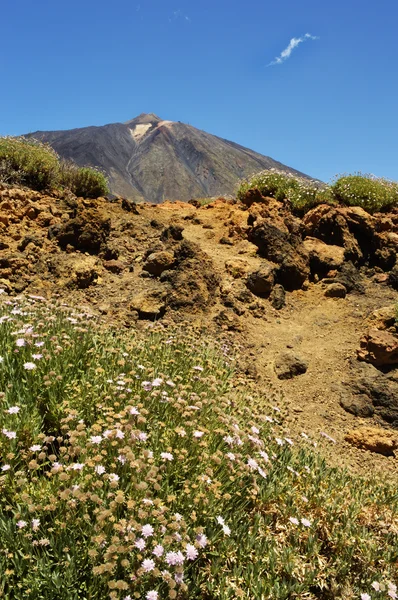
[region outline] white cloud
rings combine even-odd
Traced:
[[[266,66],[270,66],[280,64],[287,60],[290,56],[292,52],[299,44],[308,40],[316,40],[320,38],[307,33],[305,35],[299,38],[292,38],[289,43],[287,47],[283,50],[279,56],[277,57],[270,63]]]
[[[187,15],[182,12],[183,11],[179,9],[179,10],[174,11],[171,17],[169,17],[169,22],[172,22],[177,20],[182,19],[188,22],[191,22],[191,18]]]

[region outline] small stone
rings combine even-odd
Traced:
[[[282,285],[278,284],[276,284],[273,289],[269,297],[269,300],[272,306],[277,310],[279,310],[283,308],[286,304],[286,294],[284,289]]]
[[[347,289],[346,288],[343,284],[339,283],[332,283],[327,286],[325,291],[324,294],[326,297],[337,298],[345,298],[347,293]]]
[[[301,357],[290,352],[285,352],[277,357],[274,364],[274,369],[276,374],[279,379],[290,379],[298,375],[303,374],[307,371],[308,367],[308,362]]]
[[[125,268],[125,264],[122,261],[114,259],[112,260],[108,260],[103,262],[104,268],[113,273],[118,274],[122,272]]]
[[[264,261],[259,270],[252,273],[248,276],[246,283],[247,288],[255,295],[263,298],[267,298],[270,294],[274,284],[274,277],[275,267],[270,263]]]
[[[143,267],[144,270],[153,275],[158,276],[165,271],[173,267],[175,260],[174,254],[170,252],[166,251],[158,251],[160,252],[155,252],[149,255],[144,264]]]

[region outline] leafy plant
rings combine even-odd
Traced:
[[[354,206],[360,206],[370,213],[389,210],[398,204],[398,183],[387,179],[368,174],[355,173],[357,174],[346,175],[340,176],[331,186],[332,191],[337,202],[345,205]]]
[[[0,142],[0,181],[10,184],[22,185],[38,191],[49,190],[60,187],[69,189],[78,196],[93,198],[105,195],[109,192],[106,177],[99,170],[87,167],[82,167],[62,161],[50,145],[41,143],[33,138],[25,138],[1,137]]]
[[[5,137],[0,138],[0,178],[7,183],[24,185],[40,191],[51,187],[55,187],[58,181],[59,169],[59,160],[57,154],[49,145],[41,143],[33,139]]]

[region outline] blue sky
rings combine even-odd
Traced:
[[[397,33],[398,3],[394,0],[380,0],[376,3],[365,0],[272,0],[132,0],[1,0],[0,101],[0,135],[14,135],[40,130],[66,129],[128,120],[142,112],[153,112],[166,119],[183,121],[209,132],[234,141],[326,181],[337,173],[361,171],[398,179],[397,141],[398,55]]]

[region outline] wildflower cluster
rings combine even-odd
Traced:
[[[291,439],[285,429],[282,410],[276,406],[271,392],[268,400],[249,397],[244,388],[238,388],[227,349],[189,335],[150,330],[144,335],[119,334],[105,329],[90,316],[62,306],[56,307],[37,297],[4,301],[0,311],[0,571],[0,595],[8,600],[92,598],[122,600],[266,598],[303,597],[315,588],[337,594],[349,583],[358,595],[376,592],[382,599],[396,580],[397,501],[394,487],[354,483],[345,472],[329,469],[314,451],[315,442],[305,432],[300,440]],[[332,438],[323,436],[321,443],[333,443]],[[380,591],[371,585],[380,581]]]
[[[296,176],[291,173],[270,169],[256,174],[240,182],[237,194],[238,199],[243,199],[249,190],[257,188],[263,196],[270,196],[280,201],[289,200],[292,211],[301,216],[317,205],[324,204],[351,206],[358,206],[370,213],[392,210],[398,203],[398,183],[372,175],[359,173],[337,176],[329,186],[318,181]]]

